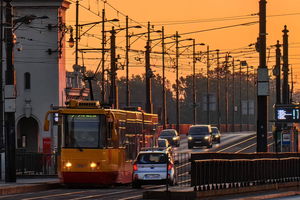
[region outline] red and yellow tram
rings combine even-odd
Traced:
[[[71,100],[66,107],[61,108],[47,112],[45,120],[45,131],[49,130],[49,122],[48,118],[49,114],[58,113],[58,172],[61,182],[66,184],[79,183],[103,184],[128,183],[132,182],[132,163],[141,147],[148,147],[153,146],[157,136],[156,132],[158,120],[157,114],[151,114],[136,110],[127,110],[107,109],[101,108],[97,101],[85,101]]]

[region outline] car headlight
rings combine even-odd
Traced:
[[[215,135],[216,139],[217,138],[221,137],[219,135]]]
[[[92,162],[91,161],[90,166],[92,168],[94,168],[98,165],[96,163]]]
[[[69,168],[73,165],[72,164],[71,162],[67,162],[65,165],[65,167]]]
[[[204,139],[208,140],[209,138],[209,136],[205,136]]]
[[[192,140],[193,139],[190,135],[188,138],[188,140]]]
[[[174,137],[171,139],[176,140],[177,140],[177,137]]]

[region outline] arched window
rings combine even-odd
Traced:
[[[25,89],[30,89],[31,87],[31,79],[29,71],[28,73],[27,71],[24,75],[24,83]]]

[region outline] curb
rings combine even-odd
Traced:
[[[261,185],[248,187],[234,188],[230,188],[218,190],[202,191],[168,191],[170,192],[162,191],[147,191],[143,193],[143,199],[160,199],[185,200],[198,199],[214,197],[219,197],[225,195],[231,195],[257,192],[274,190],[275,191],[279,189],[285,188],[298,187],[300,186],[300,182],[291,182],[287,183],[282,183],[265,185]],[[261,199],[262,196],[273,198],[276,197],[276,198],[283,197],[292,196],[296,194],[295,192],[285,192],[276,194],[268,195],[263,195],[259,197],[249,197],[249,199]]]
[[[47,182],[45,183],[28,184],[13,186],[8,186],[0,187],[0,195],[7,195],[12,194],[25,193],[39,191],[51,189],[55,189],[60,187],[60,183],[58,182]]]

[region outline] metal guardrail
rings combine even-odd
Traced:
[[[191,172],[190,154],[191,153],[176,153],[174,156],[175,161],[177,161],[175,165],[176,169],[177,177],[177,182],[178,186],[189,186],[191,185],[190,170]]]
[[[191,185],[195,191],[208,190],[239,187],[252,186],[256,185],[278,183],[296,181],[300,180],[300,157],[287,157],[285,158],[270,158],[248,159],[212,159],[194,160],[191,165]]]
[[[18,152],[16,155],[16,172],[18,176],[33,175],[57,175],[57,155],[55,154],[34,153],[30,152]]]

